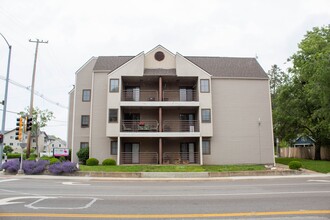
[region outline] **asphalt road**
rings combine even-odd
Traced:
[[[250,179],[224,179],[211,181],[207,180],[191,181],[155,181],[151,180],[145,181],[141,180],[115,181],[83,178],[65,179],[27,179],[14,176],[0,176],[0,219],[116,219],[204,219],[288,219],[292,220],[299,219],[312,220],[330,219],[330,176],[318,177],[288,178]]]

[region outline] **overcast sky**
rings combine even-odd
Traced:
[[[83,0],[0,0],[0,31],[12,46],[12,54],[10,79],[19,84],[27,87],[31,85],[35,47],[35,43],[30,43],[28,39],[49,41],[49,44],[39,44],[35,89],[46,98],[64,106],[68,106],[68,92],[73,88],[76,71],[92,56],[117,55],[136,55],[143,51],[148,51],[160,44],[174,53],[178,52],[183,55],[238,57],[253,57],[258,56],[258,61],[266,72],[270,69],[271,65],[278,64],[284,71],[289,65],[284,63],[297,49],[297,45],[302,39],[306,32],[316,26],[322,26],[330,23],[330,0],[324,0],[216,0],[116,0],[95,0],[91,1]],[[18,112],[29,106],[30,98],[30,91],[10,83],[6,122],[6,130],[15,128],[17,114],[12,112]],[[67,136],[67,120],[68,110],[35,95],[35,106],[53,111],[56,118],[44,130],[49,134],[58,136],[65,140]],[[8,54],[8,47],[3,39],[0,39],[0,100],[4,99],[5,82]],[[2,122],[2,110],[0,118]]]

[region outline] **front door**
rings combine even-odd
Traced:
[[[136,87],[129,86],[125,87],[126,93],[126,97],[125,97],[127,101],[139,101],[140,99],[140,87]]]
[[[133,145],[132,143],[132,163],[134,164],[138,164],[139,162],[139,145],[138,143],[134,143]]]
[[[124,146],[124,152],[123,152],[125,156],[124,158],[126,163],[130,164],[128,163],[138,164],[139,162],[139,143],[125,143]]]
[[[195,163],[195,143],[181,143],[180,150],[181,156],[181,160],[189,161],[189,163]]]

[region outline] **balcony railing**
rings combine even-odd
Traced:
[[[199,153],[197,152],[164,152],[163,155],[163,164],[199,164]]]
[[[122,123],[122,131],[125,132],[157,132],[158,130],[159,124],[157,120],[139,120],[141,121],[133,120],[123,120]]]
[[[197,96],[197,92],[194,90],[164,90],[163,93],[163,101],[178,101],[182,102],[191,101],[198,101]]]
[[[137,102],[144,101],[158,101],[158,91],[156,90],[144,90],[134,89],[132,90],[124,90],[122,93],[122,101],[133,101]]]
[[[122,152],[121,155],[121,164],[158,164],[158,158],[159,160],[158,153],[156,152]]]
[[[163,123],[163,131],[166,132],[199,132],[199,125],[198,120],[165,120]]]

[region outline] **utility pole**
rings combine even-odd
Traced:
[[[35,76],[36,70],[36,66],[38,50],[39,43],[48,43],[48,41],[45,41],[37,39],[38,40],[34,41],[30,39],[29,42],[36,43],[35,55],[33,71],[32,80],[31,90],[30,101],[29,113],[29,117],[32,118],[33,114],[33,110],[34,92]],[[26,158],[29,158],[30,154],[31,144],[31,131],[28,131],[27,136],[27,147]]]
[[[7,106],[8,86],[9,78],[10,67],[11,55],[11,51],[12,47],[8,42],[6,38],[0,33],[0,34],[5,41],[9,48],[8,60],[7,67],[6,81],[5,88],[5,96],[3,102],[2,101],[3,107],[2,123],[1,130],[1,134],[3,135],[3,139],[4,139],[5,127],[6,116]],[[0,171],[2,170],[1,165],[2,167],[3,148],[3,142],[1,142],[0,145]]]

